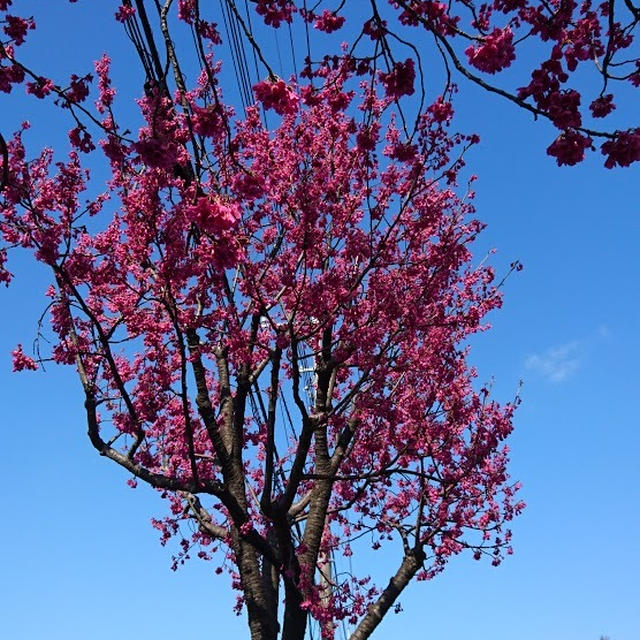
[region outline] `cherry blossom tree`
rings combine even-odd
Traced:
[[[51,272],[47,312],[51,349],[31,356],[19,345],[13,353],[15,370],[34,369],[47,360],[76,367],[83,389],[89,439],[97,451],[129,472],[129,483],[146,482],[168,500],[170,514],[153,521],[164,543],[177,538],[176,566],[196,554],[230,577],[254,639],[303,639],[311,619],[329,639],[344,619],[354,640],[368,638],[411,581],[431,579],[462,551],[498,564],[511,545],[508,523],[523,507],[507,472],[507,438],[516,402],[498,405],[467,362],[469,336],[486,328],[486,315],[501,305],[500,289],[491,266],[472,260],[471,245],[483,226],[474,216],[471,186],[464,187],[464,151],[478,139],[452,129],[454,73],[552,122],[560,132],[547,151],[561,164],[576,164],[598,140],[608,168],[640,159],[639,129],[596,129],[585,118],[607,118],[616,105],[612,86],[640,84],[640,67],[629,53],[639,10],[633,5],[495,0],[492,4],[393,1],[388,4],[341,2],[332,7],[280,0],[221,3],[224,29],[198,0],[125,2],[112,8],[137,54],[145,79],[138,96],[117,95],[106,54],[87,72],[62,80],[23,64],[20,54],[37,22],[20,14],[20,1],[1,0],[0,91],[20,90],[63,109],[70,121],[70,152],[31,151],[29,126],[1,138],[0,279],[9,284],[8,249],[26,249]],[[310,47],[296,77],[278,78],[258,37],[265,30],[290,28],[304,41],[344,31],[352,42],[313,60]],[[516,62],[518,49],[534,39],[551,49],[521,90],[493,84],[493,78]],[[344,558],[384,548],[396,561],[391,576],[378,585],[366,574],[344,570]],[[580,90],[571,85],[574,69],[590,64],[602,83],[585,114]],[[429,96],[424,83],[426,34],[442,62],[442,89]],[[225,102],[221,60],[233,59],[241,104]],[[139,121],[116,115],[125,101],[136,100]],[[90,177],[102,159],[108,172],[106,187]],[[246,55],[254,56],[261,75],[252,81]],[[191,41],[174,36],[181,28],[191,30]]]

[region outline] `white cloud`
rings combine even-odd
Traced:
[[[550,348],[541,353],[531,355],[526,359],[525,364],[526,368],[537,372],[552,382],[562,382],[568,379],[579,367],[581,363],[581,350],[579,342],[574,341],[566,344]]]

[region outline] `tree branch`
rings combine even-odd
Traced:
[[[350,640],[365,640],[369,638],[393,604],[421,567],[425,559],[424,551],[420,548],[415,548],[404,556],[399,568],[375,603],[370,606],[368,611],[350,637]]]

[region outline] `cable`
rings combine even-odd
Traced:
[[[251,89],[251,85],[249,77],[248,66],[246,60],[246,54],[244,46],[244,39],[240,32],[241,30],[238,21],[237,9],[234,4],[234,10],[232,13],[230,4],[234,0],[226,0],[229,24],[232,31],[235,53],[238,67],[240,71],[242,85],[247,106],[252,102]]]
[[[253,38],[254,37],[251,19],[250,13],[248,5],[248,0],[245,0],[245,12],[247,17],[247,21],[249,32]],[[252,53],[254,61],[255,72],[256,76],[256,83],[260,78],[258,64],[258,58],[255,50],[252,46]]]
[[[290,46],[293,65],[293,75],[297,76],[298,72],[298,65],[296,57],[295,49],[292,30],[291,23],[292,22],[288,22],[288,29]]]
[[[229,45],[233,66],[236,77],[240,99],[244,108],[248,107],[243,90],[244,88],[240,77],[240,73],[237,62],[237,56],[235,55],[234,46],[226,10],[226,0],[219,0],[221,11]]]

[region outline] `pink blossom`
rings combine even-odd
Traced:
[[[413,59],[408,58],[403,62],[399,62],[395,63],[391,71],[387,73],[380,73],[380,78],[385,88],[386,95],[391,98],[397,99],[404,95],[411,95],[414,93],[415,71]]]
[[[240,212],[237,206],[231,203],[226,203],[216,199],[211,199],[207,197],[199,197],[195,204],[187,209],[187,215],[189,219],[198,225],[204,230],[210,233],[218,233],[226,231],[236,224],[240,217]]]
[[[224,121],[218,108],[214,106],[210,106],[205,108],[194,106],[192,118],[194,131],[198,134],[207,137],[216,138],[225,132]]]
[[[134,7],[130,5],[121,5],[118,9],[115,15],[116,20],[122,23],[124,23],[129,19],[135,16],[136,11]]]
[[[69,88],[65,92],[65,96],[71,103],[81,103],[87,98],[89,91],[88,83],[92,81],[92,76],[88,75],[81,78],[74,74],[71,76]]]
[[[602,118],[607,116],[615,109],[615,105],[613,102],[613,94],[606,94],[594,100],[590,105],[590,109],[594,118]]]
[[[113,101],[115,94],[115,90],[111,87],[111,83],[109,75],[111,60],[106,54],[94,63],[94,67],[98,76],[99,99],[96,103],[98,110],[102,113],[110,107]]]
[[[7,253],[6,249],[0,249],[0,282],[4,283],[7,287],[9,285],[13,277],[12,273],[7,270],[5,265],[7,261]]]
[[[574,165],[583,160],[586,149],[592,148],[592,139],[574,130],[569,129],[560,134],[547,150],[548,155],[555,157],[558,165]]]
[[[515,58],[515,50],[513,44],[513,34],[510,28],[508,27],[504,29],[495,28],[493,32],[487,36],[483,37],[481,43],[476,46],[470,46],[465,51],[468,57],[470,64],[478,69],[487,73],[493,74],[510,66]]]
[[[258,83],[254,86],[254,90],[257,100],[262,103],[266,110],[273,109],[280,115],[287,115],[295,113],[298,107],[299,97],[281,78],[275,81],[263,81]]]
[[[262,15],[266,24],[278,28],[282,22],[291,23],[292,16],[296,9],[295,5],[289,0],[255,0],[256,4],[256,10],[258,14]]]
[[[6,93],[10,93],[13,85],[23,83],[25,76],[25,72],[18,64],[12,64],[7,66],[0,66],[0,91]]]
[[[122,163],[126,156],[126,150],[122,143],[117,137],[112,135],[105,140],[101,140],[100,144],[107,158],[112,162],[118,165]]]
[[[362,127],[358,132],[356,136],[356,141],[358,148],[366,152],[373,151],[377,146],[379,130],[380,129],[376,122],[373,126],[367,127]]]
[[[369,36],[372,40],[376,41],[381,39],[385,32],[387,22],[383,20],[379,21],[371,19],[364,23],[363,29],[363,33]]]
[[[427,110],[432,116],[435,122],[444,123],[450,121],[453,116],[453,109],[452,104],[441,96],[440,95],[433,104],[429,106]]]
[[[84,127],[79,126],[69,131],[69,139],[72,146],[85,153],[87,153],[95,149],[95,145],[93,144],[91,135],[89,133]]]
[[[12,352],[13,370],[15,372],[25,370],[37,370],[38,366],[34,359],[26,355],[23,351],[22,345],[18,344],[17,348]]]
[[[217,23],[213,22],[208,22],[204,20],[200,19],[197,24],[197,31],[199,35],[205,39],[209,40],[213,44],[221,44],[222,40],[221,36],[219,32]]]
[[[345,19],[343,16],[337,15],[328,10],[324,10],[322,14],[317,17],[314,23],[314,27],[319,30],[327,33],[331,33],[339,29],[343,26]]]
[[[579,128],[582,122],[579,110],[581,96],[576,90],[565,90],[563,91],[555,91],[551,93],[545,103],[549,115],[554,125],[560,129]]]
[[[48,95],[52,91],[54,87],[54,83],[49,79],[44,77],[40,77],[36,82],[28,82],[26,86],[27,86],[27,93],[32,94],[38,98],[42,99]]]
[[[196,5],[195,0],[179,0],[178,7],[178,15],[179,19],[191,25],[195,19],[196,15]]]
[[[390,154],[389,154],[391,158],[398,160],[400,162],[409,162],[413,161],[416,157],[417,153],[417,146],[409,143],[398,143],[392,147]]]
[[[177,160],[174,148],[169,147],[164,139],[149,137],[143,134],[139,140],[133,144],[133,147],[139,155],[141,160],[149,166],[167,170],[174,166]]]
[[[33,19],[27,19],[10,15],[6,15],[4,19],[6,23],[3,29],[7,36],[13,40],[16,46],[24,43],[27,31],[35,29],[35,23]]]
[[[605,163],[605,167],[612,168],[617,165],[622,166],[628,166],[635,162],[640,161],[640,129],[630,129],[630,130],[617,133],[615,138],[602,144],[601,148],[602,154],[607,156]]]

